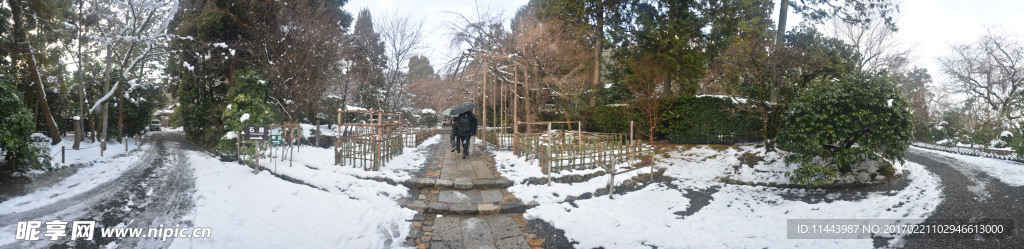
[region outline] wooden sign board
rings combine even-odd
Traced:
[[[266,126],[247,126],[243,131],[243,138],[246,140],[268,140],[270,131]]]

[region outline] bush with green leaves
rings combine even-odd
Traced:
[[[837,82],[818,82],[800,91],[782,116],[784,124],[777,138],[778,145],[793,153],[787,157],[787,162],[801,164],[798,168],[789,174],[794,182],[810,185],[819,185],[831,181],[839,173],[847,173],[852,171],[852,166],[865,160],[903,160],[905,150],[910,146],[913,128],[913,118],[908,108],[909,106],[890,79],[874,76],[855,76],[842,79]]]
[[[433,127],[437,125],[439,121],[438,122],[438,117],[436,113],[430,112],[421,112],[419,115],[421,116],[418,121],[419,121],[419,125],[425,127]]]
[[[1014,137],[1009,145],[1009,147],[1013,149],[1016,154],[1020,157],[1024,157],[1024,138],[1018,137]]]
[[[630,113],[633,111],[626,106],[602,105],[584,110],[582,123],[584,131],[610,133],[628,133],[629,129]]]
[[[678,97],[668,98],[662,101],[660,121],[656,132],[674,143],[694,143],[705,144],[712,143],[716,144],[723,143],[748,142],[759,141],[761,122],[754,114],[738,106],[731,99],[709,96],[696,97],[696,96],[685,95]]]
[[[41,169],[49,167],[49,147],[46,146],[48,138],[38,138],[38,136],[32,136],[33,125],[31,113],[24,105],[22,97],[13,85],[14,79],[9,75],[0,73],[0,106],[4,106],[0,110],[0,153],[0,157],[3,157],[5,165],[16,171],[21,171],[29,169]]]
[[[267,103],[269,87],[260,74],[252,70],[238,72],[234,77],[235,81],[235,85],[228,90],[226,97],[228,103],[223,112],[222,119],[226,131],[233,132],[237,135],[241,135],[243,129],[247,126],[266,126],[277,123],[278,114],[273,105]],[[221,140],[218,150],[223,155],[233,155],[237,152],[235,146],[236,140],[229,137]]]
[[[227,84],[217,84],[211,80],[194,77],[190,74],[182,74],[178,91],[178,101],[180,105],[175,112],[172,119],[179,122],[172,122],[182,127],[189,140],[205,148],[209,149],[215,147],[224,133],[224,126],[221,119],[225,106],[224,96],[227,91]]]

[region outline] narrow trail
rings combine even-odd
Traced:
[[[184,154],[186,150],[196,150],[180,133],[160,132],[154,134],[148,143],[153,143],[134,164],[122,175],[108,182],[98,185],[94,188],[61,201],[24,212],[0,215],[0,224],[10,224],[0,230],[13,232],[18,221],[97,221],[93,240],[68,240],[69,236],[55,241],[44,240],[36,241],[17,241],[12,244],[0,245],[0,248],[99,248],[115,243],[118,247],[131,248],[165,248],[169,246],[171,239],[166,241],[150,238],[127,238],[119,239],[100,237],[100,228],[119,226],[142,228],[165,226],[191,226],[191,221],[183,220],[183,215],[193,208],[192,194],[194,187],[194,177]]]
[[[1014,232],[1011,236],[995,237],[973,236],[969,237],[937,236],[929,237],[924,235],[916,234],[905,237],[904,248],[1004,248],[1024,245],[1024,216],[1024,186],[1012,187],[992,177],[981,171],[968,166],[957,160],[911,147],[906,154],[908,160],[925,166],[927,170],[939,176],[942,182],[944,199],[924,224],[934,224],[943,219],[965,219],[971,221],[978,221],[984,219],[998,219],[1011,220],[1014,227]]]

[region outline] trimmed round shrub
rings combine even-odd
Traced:
[[[818,82],[800,91],[782,116],[783,125],[777,138],[779,146],[793,153],[786,160],[791,163],[800,163],[800,167],[790,174],[791,180],[800,184],[818,185],[831,181],[839,173],[851,172],[854,164],[866,160],[903,160],[905,150],[910,146],[913,130],[913,120],[908,104],[899,92],[895,85],[886,78],[873,76],[848,77],[837,82]]]

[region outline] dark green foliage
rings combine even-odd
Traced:
[[[659,125],[655,132],[655,137],[659,139],[666,139],[674,143],[725,143],[750,142],[763,140],[759,132],[761,122],[752,112],[735,104],[729,99],[708,96],[698,97],[691,95],[684,95],[661,100],[660,107]],[[587,109],[583,114],[583,127],[585,131],[609,133],[629,133],[629,120],[635,120],[635,129],[647,127],[643,120],[638,117],[639,111],[634,108],[623,106],[604,105]]]
[[[47,147],[38,145],[39,141],[35,141],[30,136],[33,130],[32,116],[29,110],[25,107],[21,96],[13,85],[14,78],[8,74],[0,73],[0,106],[4,107],[0,109],[0,151],[4,152],[3,156],[6,160],[6,164],[10,164],[14,170],[39,169],[48,166],[50,158]]]
[[[275,124],[278,118],[277,109],[267,102],[267,98],[269,89],[266,82],[259,73],[253,70],[247,70],[235,74],[236,85],[228,90],[226,99],[230,108],[226,108],[223,112],[222,119],[223,123],[229,131],[241,132],[245,126],[262,126]],[[240,121],[245,113],[249,116],[245,121]]]
[[[802,164],[790,176],[793,181],[804,184],[817,185],[830,181],[838,173],[850,172],[854,164],[866,160],[903,160],[904,152],[911,143],[913,118],[908,109],[909,105],[889,79],[875,76],[860,76],[841,79],[837,82],[818,82],[800,91],[782,116],[784,124],[777,137],[779,146],[793,153],[787,157],[787,162]]]
[[[178,90],[178,99],[180,106],[174,114],[182,127],[187,137],[198,145],[207,148],[212,148],[224,133],[221,117],[225,106],[225,100],[224,96],[227,91],[227,84],[216,84],[210,80],[203,80],[183,75]]]
[[[438,122],[438,117],[436,113],[429,113],[423,112],[425,113],[419,113],[420,117],[418,121],[419,125],[425,127],[433,127],[437,125],[439,121]]]
[[[601,105],[585,110],[583,116],[583,130],[591,132],[614,133],[629,133],[629,122],[632,111],[626,106],[619,106]]]
[[[276,123],[278,116],[276,109],[271,105],[267,103],[267,96],[269,89],[267,83],[260,74],[253,70],[245,70],[235,74],[236,85],[229,89],[226,98],[228,105],[224,110],[222,116],[222,121],[226,130],[240,136],[243,129],[247,126],[268,126]],[[222,155],[233,155],[237,152],[236,147],[236,140],[232,138],[230,139],[221,139],[218,148],[218,152]],[[243,116],[247,116],[244,121],[242,120]],[[253,148],[246,148],[250,150]]]
[[[380,100],[384,99],[380,91],[384,86],[384,79],[383,72],[386,62],[385,49],[383,43],[380,39],[380,35],[374,30],[373,20],[371,14],[368,9],[364,9],[359,12],[351,35],[349,41],[348,59],[353,62],[348,72],[349,76],[354,82],[360,82],[357,92],[357,97],[356,104],[364,108],[373,109],[381,109],[385,103],[380,103]]]
[[[435,74],[433,67],[432,67],[428,58],[422,55],[415,55],[410,58],[408,62],[409,74],[409,80],[413,82],[419,80],[432,79],[437,77]]]
[[[1019,156],[1024,156],[1024,139],[1019,136],[1012,138],[1012,140],[1009,144],[1009,147],[1012,148],[1015,153]]]
[[[128,136],[141,133],[148,128],[150,122],[154,117],[155,111],[163,105],[166,100],[161,90],[152,84],[140,84],[132,87],[128,92],[129,98],[125,98],[124,119],[124,134]],[[113,130],[112,134],[118,134],[117,127],[112,126]],[[117,107],[117,105],[112,105],[112,109]]]
[[[619,103],[627,102],[632,96],[632,94],[624,84],[616,83],[610,83],[605,86],[600,87],[595,90],[593,95],[596,95],[596,101],[599,105]],[[614,75],[611,77],[621,78],[619,75],[623,70],[616,68],[606,71],[605,75]]]
[[[728,143],[760,141],[759,131],[761,123],[754,115],[746,109],[738,106],[731,99],[707,96],[697,97],[686,95],[666,99],[662,102],[660,122],[657,132],[673,143],[688,143],[707,144]]]

